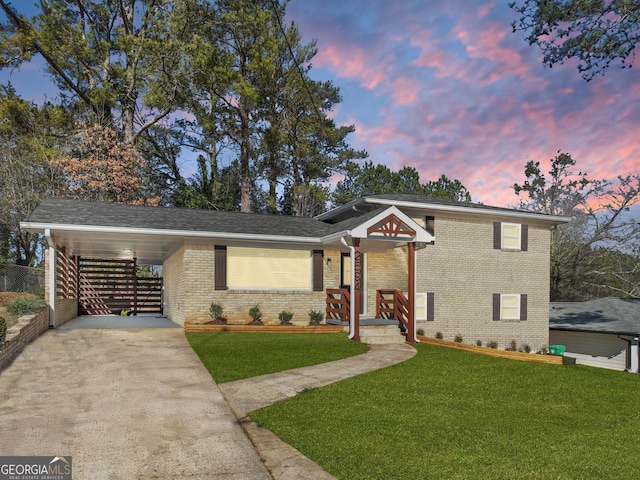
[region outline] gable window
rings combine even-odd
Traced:
[[[226,257],[227,287],[240,289],[311,289],[311,252],[304,250],[296,250],[235,247],[227,246],[226,251]]]
[[[493,294],[493,320],[527,320],[527,294]]]
[[[522,224],[499,222],[494,222],[494,249],[528,251],[528,225]]]

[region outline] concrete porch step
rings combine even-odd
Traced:
[[[368,325],[362,326],[361,324],[360,331],[360,341],[363,343],[380,345],[383,344],[404,344],[406,341],[406,337],[401,334],[400,328],[396,325]]]

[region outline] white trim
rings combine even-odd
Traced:
[[[504,217],[559,224],[567,223],[572,220],[570,217],[551,215],[518,211],[514,210],[497,210],[474,207],[470,207],[454,205],[445,205],[434,203],[425,203],[366,197],[363,197],[361,202],[376,205],[390,205],[400,207],[419,209],[425,209],[431,211],[457,213],[469,215],[476,215],[496,217]],[[337,213],[351,209],[356,208],[356,203],[345,205],[315,217],[318,221],[330,218]]]
[[[431,235],[412,219],[407,215],[402,212],[396,207],[392,205],[372,218],[362,223],[351,230],[351,236],[359,238],[366,238],[374,240],[389,240],[407,242],[427,243],[435,240],[434,236]],[[368,233],[368,229],[393,214],[401,221],[414,230],[416,234],[405,234],[395,237],[386,237],[379,235],[372,235]]]
[[[418,317],[415,312],[414,315],[415,320],[422,320],[426,321],[428,316],[428,312],[427,311],[428,307],[427,302],[427,292],[416,292],[415,296],[414,305],[415,310],[417,311],[420,302],[422,308],[424,312],[424,316]],[[419,296],[422,299],[419,303],[418,301]]]
[[[521,316],[521,294],[500,294],[500,320],[520,320]],[[517,297],[517,315],[514,317],[505,317],[503,314],[503,301],[504,297]],[[511,308],[513,307],[508,307]]]
[[[319,244],[323,243],[321,237],[296,237],[281,235],[244,234],[206,231],[196,231],[174,230],[154,229],[119,227],[93,226],[61,224],[45,224],[25,222],[21,222],[21,228],[31,231],[42,231],[48,229],[60,231],[98,233],[113,233],[132,234],[155,235],[182,237],[207,238],[216,239],[244,240],[283,243],[288,242],[292,243],[315,244]]]
[[[51,235],[50,229],[45,229],[44,233],[48,246],[49,257],[48,259],[49,265],[48,274],[49,290],[48,294],[49,298],[49,327],[51,328],[55,326],[55,309],[57,294],[57,281],[56,277],[57,255],[54,241]]]
[[[515,250],[520,251],[522,247],[522,224],[518,223],[501,222],[501,231],[500,235],[501,249],[510,250]],[[505,226],[513,227],[517,227],[518,232],[517,239],[517,246],[509,246],[505,245]],[[513,236],[509,236],[509,238],[514,238]]]

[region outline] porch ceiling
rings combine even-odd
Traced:
[[[139,264],[160,264],[183,243],[182,237],[167,235],[145,235],[133,233],[116,233],[102,232],[53,230],[52,235],[58,247],[66,247],[67,253],[73,255],[78,255],[82,257],[125,259],[136,258]]]

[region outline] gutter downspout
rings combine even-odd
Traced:
[[[55,310],[56,288],[56,256],[55,243],[52,238],[50,229],[46,228],[44,233],[47,243],[49,252],[48,259],[49,263],[48,278],[49,289],[48,293],[49,313],[49,328],[55,328]]]
[[[355,314],[353,306],[354,297],[355,273],[355,248],[351,245],[346,242],[345,237],[341,237],[341,242],[345,247],[349,248],[350,254],[350,261],[351,265],[350,272],[350,302],[351,300],[350,310],[349,333],[348,338],[353,339],[355,335],[355,321],[354,316]]]

